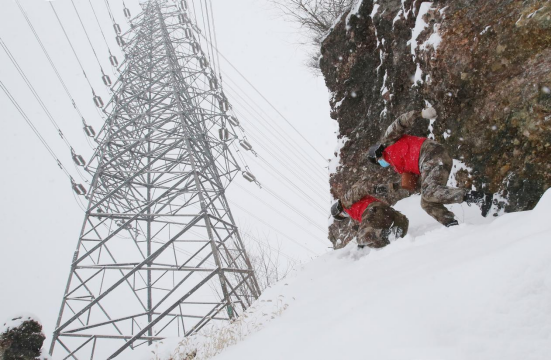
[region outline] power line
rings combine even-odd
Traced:
[[[268,194],[272,195],[275,199],[281,202],[285,206],[303,218],[317,229],[324,233],[326,231],[318,225],[311,219],[303,213],[292,206],[284,200],[271,190],[267,190]],[[249,195],[261,202],[264,205],[299,227],[303,226],[299,224],[293,220],[288,217],[280,211],[276,209],[268,203],[251,193]],[[239,184],[236,185],[243,190],[247,190]]]
[[[280,254],[289,260],[296,263],[300,263],[297,259],[284,252],[280,250],[276,249],[272,246],[266,241],[262,241],[257,238],[250,233],[240,230],[241,235],[245,235],[259,245],[263,245],[269,248],[274,251],[280,252]],[[179,252],[189,256],[193,254],[192,253],[184,250],[176,246],[173,247]],[[203,235],[196,231],[190,230],[190,233],[199,237],[202,237]],[[214,265],[213,261],[207,261],[206,264]],[[169,217],[159,217],[163,219],[167,219]],[[158,237],[154,237],[153,240],[159,239]],[[179,226],[175,228],[180,228]]]
[[[233,65],[211,42],[207,38],[199,32],[199,35],[203,37],[213,48],[241,77],[252,87],[254,91],[262,97],[271,108],[278,113],[281,117],[300,137],[323,159],[326,164],[328,160],[303,136],[291,123],[261,92]]]
[[[197,14],[195,2],[195,0],[192,0],[193,14],[194,14],[195,24],[197,24],[198,26]]]
[[[57,131],[59,135],[71,152],[74,160],[77,161],[76,157],[81,157],[77,160],[81,161],[80,165],[84,166],[84,161],[81,156],[77,155],[73,147],[63,133],[61,129],[49,111],[39,95],[36,91],[33,86],[16,60],[6,45],[0,37],[0,44],[8,56],[10,60],[17,70],[23,79],[37,101],[46,114],[51,123]]]
[[[324,215],[327,213],[325,208],[319,204],[318,204],[316,200],[311,197],[306,193],[298,186],[291,180],[280,172],[261,156],[259,154],[258,158],[263,161],[266,165],[272,169],[272,172],[263,167],[259,164],[261,167],[277,177],[281,179],[282,178],[290,184],[301,194],[308,199],[306,200],[311,202],[311,205],[316,206],[319,211]],[[280,183],[284,184],[283,182]]]
[[[205,32],[208,32],[207,27],[205,23],[205,17],[204,13],[203,4],[202,0],[198,0],[201,8],[201,16],[203,24],[203,29],[204,27]],[[211,56],[209,52],[207,51],[208,56],[210,61],[212,62]],[[208,41],[205,37],[205,39],[207,42],[207,49],[209,49],[208,45]],[[212,51],[212,47],[210,47],[211,52]]]
[[[268,188],[265,190],[288,207],[296,212],[308,221],[317,227],[318,227],[315,223],[302,213],[288,203],[280,197],[273,191]],[[201,0],[200,0],[201,10],[203,14],[203,24],[207,31],[209,37],[211,36],[210,21],[209,23],[209,27],[207,28],[204,23],[204,17],[205,17],[203,8]],[[210,38],[210,41],[204,35],[200,34],[210,46],[211,49],[216,49],[217,54],[220,54],[216,46],[212,45],[212,38]],[[258,90],[253,86],[254,90],[258,92]],[[208,14],[207,15],[207,20],[210,20]],[[237,72],[243,77],[244,77],[239,71]],[[261,159],[268,164],[264,158]],[[320,226],[318,229],[323,230]],[[225,60],[229,63],[229,62],[226,58]],[[206,5],[206,0],[205,1],[205,7]],[[250,82],[246,81],[251,85]],[[282,116],[281,113],[277,112]],[[208,8],[206,11],[208,12]]]
[[[316,224],[316,222],[294,207],[292,206],[279,195],[264,184],[263,183],[262,189],[266,190],[269,194],[281,203],[294,212],[303,218],[319,230],[325,233],[325,230]],[[251,194],[249,194],[253,197],[259,200],[265,205],[295,224],[300,227],[301,226],[297,224],[291,220],[271,206],[263,201],[259,198]],[[240,188],[244,189],[243,187],[238,184]],[[320,205],[320,211],[322,208]]]
[[[260,148],[262,148],[266,153],[274,158],[278,162],[286,169],[289,169],[293,173],[292,177],[304,184],[306,188],[315,193],[318,197],[323,198],[326,196],[324,192],[319,189],[313,188],[314,180],[305,179],[301,175],[296,169],[291,169],[285,161],[281,160],[268,149],[261,144],[260,143]],[[274,168],[273,165],[260,154],[256,154],[256,157],[250,157],[254,159],[258,158],[264,163],[276,172],[280,177],[284,177],[290,183],[291,183],[302,192],[304,192],[304,190],[296,185],[297,184],[282,174],[282,172]]]
[[[285,200],[279,196],[276,192],[265,186],[263,186],[264,191],[265,190],[271,195],[277,199],[282,203],[306,220],[323,233],[327,232],[326,231],[326,230],[321,227],[314,221],[296,208],[290,204]]]
[[[218,47],[216,31],[215,23],[214,18],[213,8],[211,0],[209,0],[211,16],[212,20],[213,30],[215,47]],[[218,53],[217,52],[217,56],[218,70],[221,83],[222,81],[222,76],[220,68],[220,61]]]
[[[96,94],[90,81],[78,56],[69,37],[54,7],[53,2],[50,2],[50,5],[62,30],[67,40],[76,59],[89,85],[94,96],[96,96]],[[16,0],[17,2],[20,0]]]
[[[34,36],[46,57],[50,65],[53,69],[58,79],[70,100],[75,110],[76,110],[82,121],[83,126],[83,130],[88,137],[92,137],[95,136],[95,132],[92,127],[87,124],[82,113],[78,107],[65,82],[61,76],[57,68],[41,40],[32,23],[24,10],[20,4],[18,0],[17,3],[19,8]],[[81,66],[83,72],[86,79],[91,87],[92,87],[88,79],[84,70]],[[87,138],[88,143],[92,149],[93,147],[90,143]],[[95,96],[93,89],[92,90],[92,91]],[[63,29],[64,33],[66,31]]]
[[[317,207],[317,211],[324,215],[327,213],[326,208],[319,203],[313,198],[305,192],[303,189],[290,179],[281,173],[260,155],[258,157],[264,164],[270,168],[269,170],[261,164],[257,162],[256,165],[257,165],[272,175],[280,180],[280,183],[299,196],[315,208]],[[282,182],[286,181],[287,183]]]
[[[124,0],[122,1],[125,15],[126,19],[127,17],[127,21],[132,27],[132,24],[130,18],[130,13],[128,9],[128,16],[126,15],[127,9],[127,8],[125,4]]]
[[[212,38],[210,42],[200,31],[198,31],[199,35],[204,39],[211,48],[216,49],[217,58],[220,55],[237,71],[239,75],[245,79],[253,88],[256,92],[264,98],[272,108],[274,108],[282,118],[292,126],[286,118],[259,92],[244,76],[244,75],[231,64],[227,58],[226,59],[217,48],[217,45],[213,46],[212,43]],[[299,156],[306,160],[306,164],[311,167],[312,163],[307,161],[302,153],[313,160],[311,156],[303,150],[303,147],[297,146],[290,142],[286,137],[282,136],[282,139],[286,142],[292,147],[293,147]],[[269,118],[271,118],[255,101],[242,90],[236,82],[232,82],[249,100]],[[275,131],[281,136],[278,130],[259,113],[251,107],[260,117],[264,121]],[[304,139],[308,142],[296,129],[294,130]],[[225,76],[231,81],[227,73]],[[244,98],[240,96],[244,101],[248,104],[248,103]],[[327,161],[324,157],[324,162],[328,162]],[[322,170],[316,169],[317,172]],[[282,129],[283,132],[286,133],[286,131]],[[220,73],[220,78],[222,75]],[[273,123],[277,125],[274,121]],[[220,70],[220,63],[219,68]]]
[[[306,170],[304,166],[300,166],[291,155],[287,155],[282,152],[282,148],[286,146],[279,146],[272,141],[270,137],[265,134],[255,126],[253,122],[249,124],[252,128],[260,133],[259,139],[264,139],[266,142],[259,142],[259,147],[263,149],[281,164],[285,168],[293,169],[295,177],[301,180],[306,185],[313,190],[312,187],[314,183],[318,187],[320,187],[320,184],[316,182],[318,178],[314,176]],[[325,194],[325,190],[321,188],[317,188],[318,195]],[[242,118],[247,119],[241,113],[236,111],[237,114]],[[273,153],[281,153],[281,157],[275,154]],[[273,148],[269,147],[269,144],[272,144]],[[295,167],[291,167],[292,164]]]
[[[267,242],[262,241],[258,239],[250,233],[248,232],[241,231],[241,234],[245,236],[249,239],[251,240],[261,247],[263,246],[266,247],[275,252],[277,252],[290,261],[291,261],[298,264],[302,263],[300,261],[284,252],[272,246]]]
[[[307,173],[303,173],[303,169],[296,165],[292,160],[282,159],[276,155],[262,143],[259,143],[259,148],[261,149],[261,153],[265,153],[270,156],[285,169],[289,170],[292,174],[292,178],[296,179],[304,184],[304,188],[316,194],[317,197],[322,198],[326,197],[325,191],[320,188],[320,184],[316,184],[316,179],[309,177]],[[259,158],[265,163],[271,166],[270,162],[257,153],[254,157],[250,157],[254,159]],[[281,171],[276,171],[280,174],[281,174]],[[291,167],[292,164],[295,167]]]
[[[227,74],[228,81],[238,89],[236,90],[228,83],[225,84],[225,89],[228,89],[241,99],[252,110],[247,112],[255,118],[262,120],[267,126],[263,125],[269,132],[274,132],[280,137],[281,141],[287,143],[292,148],[294,152],[293,154],[299,156],[303,164],[323,176],[328,175],[320,169],[315,167],[313,159],[299,146],[295,143],[290,141],[291,138],[282,134],[273,124],[276,124],[270,116],[263,111],[260,106],[243,91],[236,82],[231,79]],[[266,119],[255,107],[264,113],[272,122]],[[306,156],[310,157],[313,161],[306,160]],[[249,101],[241,95],[242,93]],[[268,130],[268,125],[272,129]],[[257,115],[252,114],[251,111]],[[287,133],[283,130],[284,133]]]
[[[105,43],[108,49],[109,54],[112,56],[112,54],[108,43],[105,36],[95,10],[92,4],[91,0],[89,0],[89,3],[97,23],[98,27],[99,28]]]
[[[108,12],[113,24],[116,24],[116,22],[114,18],[113,14],[111,10],[110,5],[108,1],[109,0],[104,0],[106,7],[108,11]]]
[[[206,0],[205,1],[205,9],[203,17],[204,17],[206,13],[206,17],[208,28],[208,33],[210,41],[211,44],[212,42],[212,35],[213,31],[211,28],[211,22],[209,14],[208,4]],[[212,54],[212,59],[214,71],[216,72],[216,62],[214,61],[215,57],[214,55],[214,51],[211,45],[210,49]]]
[[[71,2],[76,13],[80,23],[83,29],[87,39],[96,59],[100,68],[102,75],[106,75],[105,74],[102,67],[101,62],[100,62],[94,47],[83,23],[79,13],[75,5],[73,0],[71,0]]]
[[[270,154],[285,167],[289,168],[290,163],[295,166],[296,176],[303,180],[304,185],[305,183],[310,189],[313,183],[315,183],[317,178],[312,177],[312,173],[306,170],[307,165],[311,165],[311,163],[305,163],[302,167],[295,161],[295,157],[292,157],[297,154],[291,152],[290,155],[283,153],[283,149],[289,149],[284,145],[277,144],[273,141],[271,136],[267,136],[263,131],[257,128],[254,124],[258,124],[258,122],[248,121],[249,125],[259,133],[256,137],[264,139],[266,142],[259,142],[259,147],[263,149]],[[234,112],[242,119],[247,119],[247,117],[242,113],[234,109]],[[272,153],[268,148],[272,149],[269,147],[268,143],[273,145],[273,151],[281,155],[284,159]],[[249,114],[254,117],[254,116],[248,108],[243,106],[242,108]],[[321,188],[318,191],[325,195],[326,190]],[[299,174],[303,174],[307,180],[300,178]],[[249,108],[252,108],[245,99],[244,101]],[[238,101],[234,102],[238,104],[242,104]],[[315,167],[310,170],[316,171]],[[284,139],[286,138],[278,138],[277,140]],[[240,96],[241,99],[244,99]]]
[[[232,201],[232,206],[234,206],[240,209],[247,214],[253,218],[257,220],[277,233],[288,239],[292,242],[303,248],[313,254],[317,256],[319,254],[307,247],[301,244],[289,236],[283,233],[255,215],[247,210],[247,209],[243,207],[238,204],[235,203],[237,202]]]
[[[60,168],[70,180],[73,185],[76,185],[73,178],[52,149],[26,114],[14,98],[9,91],[2,81],[0,79],[0,86],[7,96],[12,103],[36,135]]]

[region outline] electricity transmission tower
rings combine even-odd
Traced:
[[[190,335],[214,320],[230,320],[244,311],[260,293],[254,273],[225,196],[225,189],[241,170],[228,147],[236,140],[237,119],[228,114],[230,106],[201,48],[198,29],[189,18],[185,2],[176,4],[163,0],[151,0],[142,6],[143,12],[133,20],[133,29],[117,41],[124,45],[126,59],[120,69],[120,77],[112,87],[113,96],[103,109],[108,117],[97,138],[99,145],[87,167],[93,178],[88,195],[88,205],[49,353],[57,346],[69,358],[113,358],[125,350],[165,338]],[[255,180],[246,170],[243,175],[250,180]]]

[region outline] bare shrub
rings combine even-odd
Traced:
[[[283,279],[297,266],[296,261],[287,256],[283,256],[281,242],[278,238],[275,246],[271,244],[267,241],[263,242],[259,241],[257,237],[254,238],[250,233],[243,233],[245,242],[248,244],[246,249],[250,250],[249,255],[251,263],[256,275],[259,286],[262,291]],[[269,240],[269,235],[265,235],[264,239]]]
[[[312,47],[306,65],[319,74],[319,60],[321,43],[335,22],[344,14],[350,10],[355,0],[268,0],[273,4],[281,11],[284,17],[297,24],[304,30],[304,36],[305,40],[303,44]]]
[[[217,355],[229,346],[234,345],[243,340],[249,335],[262,329],[273,319],[281,315],[290,306],[286,303],[283,295],[279,295],[276,299],[265,299],[247,309],[240,317],[224,325],[212,325],[201,330],[197,333],[182,339],[174,350],[168,355],[162,353],[158,350],[152,351],[155,359],[191,360],[194,359],[208,359]]]

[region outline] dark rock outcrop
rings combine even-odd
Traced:
[[[39,358],[41,354],[41,350],[45,337],[42,331],[42,326],[36,321],[29,318],[25,319],[20,317],[10,321],[8,327],[5,323],[6,330],[0,334],[0,360],[34,360]]]
[[[502,207],[508,212],[532,209],[551,182],[551,2],[544,0],[481,0],[477,1],[447,0],[428,2],[409,0],[362,0],[350,13],[343,16],[323,42],[320,64],[327,86],[332,93],[332,117],[339,122],[339,137],[347,139],[340,153],[340,166],[330,179],[332,195],[337,199],[356,181],[363,178],[376,184],[400,181],[392,170],[384,170],[364,162],[364,155],[370,145],[377,141],[388,125],[403,112],[432,104],[440,116],[433,122],[420,120],[413,134],[432,137],[444,145],[453,157],[466,165],[454,177],[459,187],[472,187],[498,193],[503,197]],[[338,223],[330,227],[330,238],[352,238],[350,226]]]

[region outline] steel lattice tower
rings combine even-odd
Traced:
[[[119,78],[112,88],[113,96],[104,109],[108,117],[97,138],[99,145],[86,169],[94,176],[88,194],[89,201],[49,354],[57,344],[69,358],[113,358],[125,350],[169,336],[187,336],[214,320],[228,320],[237,316],[257,298],[260,291],[225,195],[225,188],[241,170],[228,148],[237,138],[233,127],[239,122],[228,114],[230,106],[201,48],[198,29],[191,21],[184,8],[162,0],[152,0],[142,6],[143,12],[133,20],[133,29],[122,39],[126,56]]]

